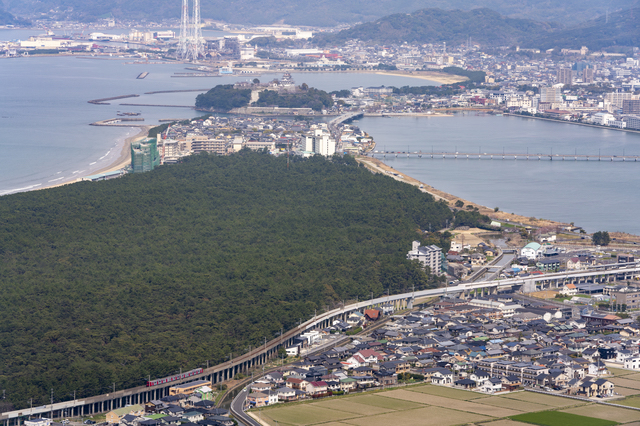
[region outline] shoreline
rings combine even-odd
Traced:
[[[582,123],[565,120],[558,120],[549,118],[541,117],[529,116],[520,114],[508,113],[503,113],[502,112],[503,116],[516,117],[530,119],[540,120],[549,122],[553,122],[563,124],[567,124],[576,125],[594,128],[598,129],[620,131],[630,133],[640,134],[640,130],[613,127],[611,126],[604,126],[586,123]]]
[[[438,201],[443,199],[452,209],[457,200],[464,202],[465,206],[470,205],[478,208],[479,213],[489,216],[491,219],[508,223],[515,223],[535,227],[566,226],[570,224],[561,222],[544,219],[535,219],[517,214],[503,212],[501,211],[495,212],[493,208],[490,208],[437,189],[426,183],[418,180],[387,165],[387,164],[373,157],[360,156],[355,159],[373,171],[388,175],[395,179],[417,187],[423,186],[422,191],[431,195]],[[401,179],[388,173],[396,173]]]
[[[437,189],[408,175],[397,170],[378,159],[371,157],[363,156],[359,156],[355,159],[373,172],[382,173],[402,182],[419,187],[423,185],[422,191],[433,196],[437,202],[439,200],[444,200],[451,208],[455,208],[455,202],[459,200],[463,202],[465,206],[470,205],[478,208],[479,213],[486,215],[493,220],[514,225],[520,225],[538,228],[566,226],[571,224],[547,219],[539,219],[501,211],[495,212],[493,208],[490,208]],[[609,235],[619,241],[612,241],[607,247],[611,249],[629,250],[633,249],[637,249],[637,244],[640,243],[640,235],[636,235],[621,231],[609,231]],[[557,243],[560,245],[569,245],[577,247],[594,247],[590,238],[586,240],[576,239],[575,241],[562,239]],[[401,179],[386,172],[395,173],[403,178]],[[503,226],[501,230],[505,229]]]
[[[148,131],[155,126],[144,125],[146,126],[136,126],[131,128],[139,128],[140,130],[138,133],[132,136],[125,138],[120,149],[120,153],[117,158],[109,165],[97,170],[89,176],[115,171],[123,168],[131,162],[130,153],[130,149],[131,143],[144,138],[148,136]],[[53,188],[73,184],[78,182],[82,182],[82,178],[87,176],[83,176],[74,181],[72,181],[36,188],[33,190],[40,190]]]

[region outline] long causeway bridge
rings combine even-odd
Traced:
[[[575,154],[512,153],[478,152],[436,151],[427,152],[419,151],[373,151],[366,155],[373,157],[414,157],[430,159],[466,159],[489,160],[506,160],[543,161],[597,161],[620,162],[638,162],[640,159],[640,155],[616,155],[590,154]]]
[[[167,384],[150,387],[142,386],[47,405],[0,413],[0,426],[19,426],[29,419],[43,417],[58,418],[88,416],[109,411],[132,404],[143,404],[169,395],[169,387],[199,379],[209,379],[214,385],[230,380],[240,373],[244,374],[278,356],[278,348],[291,346],[296,338],[307,331],[315,329],[323,329],[333,324],[334,319],[345,320],[351,313],[373,307],[391,307],[395,310],[413,308],[414,300],[453,294],[463,295],[521,291],[526,293],[546,289],[558,288],[570,283],[607,283],[630,280],[640,276],[640,262],[632,262],[598,266],[578,271],[571,271],[508,279],[466,283],[435,289],[416,291],[395,295],[389,295],[344,306],[318,315],[247,353],[243,354],[223,363],[204,369],[201,374]]]

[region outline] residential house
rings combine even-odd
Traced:
[[[453,383],[454,376],[452,372],[448,369],[440,368],[433,372],[431,376],[431,383],[439,385],[449,385]]]
[[[252,407],[262,407],[268,405],[269,401],[269,395],[262,393],[250,393],[247,397],[248,404]]]
[[[106,414],[106,422],[113,424],[119,424],[121,418],[127,415],[139,416],[143,416],[145,414],[145,410],[143,406],[137,404],[116,409],[111,411]]]

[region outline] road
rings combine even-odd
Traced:
[[[244,406],[248,393],[249,393],[246,386],[232,401],[230,406],[230,410],[233,415],[239,422],[248,426],[263,426],[244,412]]]
[[[252,383],[248,383],[243,390],[238,393],[233,399],[230,405],[230,411],[239,422],[249,426],[263,426],[244,412],[244,409],[246,398],[249,392],[247,387]],[[345,343],[353,337],[357,337],[359,335],[369,334],[374,330],[385,325],[393,317],[389,316],[373,324],[354,336],[342,336],[329,342],[314,348],[310,348],[307,352],[305,356],[309,356],[319,352],[325,351],[341,344]],[[265,374],[283,368],[280,366],[269,369],[263,373]]]

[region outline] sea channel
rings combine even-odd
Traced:
[[[28,190],[77,179],[101,169],[115,161],[125,138],[137,133],[138,129],[88,126],[91,122],[116,117],[118,112],[139,112],[146,125],[156,125],[159,119],[195,117],[202,114],[190,109],[198,92],[145,95],[147,91],[208,89],[218,84],[226,84],[248,78],[239,76],[188,78],[171,77],[178,72],[186,72],[182,64],[124,64],[131,59],[59,57],[31,57],[0,59],[0,183],[0,195]],[[439,189],[481,204],[520,214],[573,223],[590,231],[605,230],[640,234],[640,224],[634,216],[640,209],[640,199],[637,195],[640,162],[581,162],[418,158],[399,155],[386,157],[385,162],[398,170]],[[376,139],[377,148],[392,151],[419,151],[444,150],[500,152],[504,149],[511,152],[572,153],[613,155],[640,154],[640,135],[603,129],[598,129],[512,117],[468,113],[445,117],[366,117],[355,123]],[[392,86],[437,84],[432,82],[405,77],[348,73],[293,73],[295,81],[329,91],[359,86]],[[87,100],[137,93],[140,97],[114,101],[109,105],[88,105]],[[121,106],[124,102],[142,104],[167,104],[181,106],[169,108]],[[263,80],[278,78],[280,74],[267,74],[257,77]],[[139,73],[150,72],[145,79],[136,79]]]

